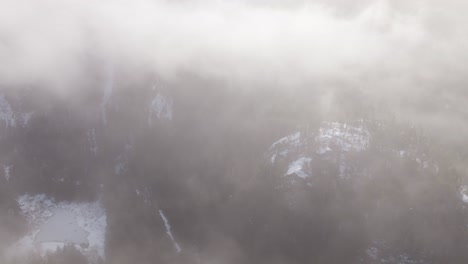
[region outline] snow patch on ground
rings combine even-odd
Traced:
[[[156,97],[153,99],[150,105],[148,119],[148,126],[152,126],[154,117],[155,118],[160,119],[172,120],[173,118],[173,102],[172,98],[163,95],[159,93],[157,93]]]
[[[319,133],[314,140],[319,143],[319,147],[317,151],[318,154],[323,154],[332,150],[338,150],[344,152],[356,151],[357,152],[362,151],[368,148],[369,144],[370,136],[369,132],[362,126],[353,126],[345,124],[339,123],[333,122],[335,123],[323,123],[322,127],[319,129]]]
[[[23,127],[26,127],[31,119],[34,113],[35,112],[27,112],[25,113],[21,113],[20,116],[21,123]]]
[[[169,236],[172,241],[177,252],[178,253],[180,253],[182,250],[180,246],[176,241],[171,231],[171,227],[168,220],[164,214],[162,210],[159,210],[159,213],[165,225],[166,230],[166,234]]]
[[[289,164],[288,170],[285,175],[289,176],[290,175],[295,175],[299,177],[304,179],[310,176],[310,174],[306,172],[307,169],[310,165],[310,161],[311,163],[312,159],[308,157],[302,157],[294,161]]]
[[[23,214],[29,225],[29,233],[11,246],[7,251],[7,256],[14,258],[25,256],[29,253],[37,253],[44,255],[48,252],[53,252],[67,244],[72,244],[91,260],[95,260],[99,257],[104,258],[105,235],[106,225],[106,213],[99,201],[88,203],[56,202],[45,195],[22,195],[17,200]]]
[[[4,176],[6,181],[9,181],[11,177],[11,171],[12,165],[3,165],[4,172]]]
[[[47,243],[49,242],[75,244],[88,244],[87,234],[82,228],[78,226],[76,217],[72,211],[62,208],[55,208],[53,211],[53,215],[43,224],[40,227],[39,233],[36,235],[35,240],[36,243]]]
[[[97,150],[98,150],[97,146],[96,137],[95,129],[94,128],[87,130],[87,134],[88,144],[89,142],[91,152],[96,156],[97,154]]]
[[[468,196],[467,192],[468,190],[468,186],[461,186],[460,191],[461,198],[464,203],[468,203]]]

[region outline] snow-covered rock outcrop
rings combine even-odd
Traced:
[[[370,140],[370,133],[366,128],[364,122],[360,121],[352,124],[334,123],[324,122],[317,131],[299,131],[291,134],[279,140],[272,144],[269,154],[271,163],[285,162],[288,164],[284,176],[296,176],[304,179],[314,175],[314,169],[311,164],[313,160],[326,160],[336,162],[339,168],[341,178],[346,178],[349,176],[346,171],[347,163],[347,154],[353,152],[361,152],[368,148]]]
[[[359,154],[371,149],[372,139],[371,131],[370,127],[375,126],[379,127],[376,133],[382,133],[387,127],[383,124],[373,121],[358,120],[349,123],[327,122],[323,122],[318,129],[313,130],[305,129],[293,133],[280,139],[272,144],[268,153],[271,164],[280,164],[284,171],[283,175],[288,176],[296,176],[303,179],[310,178],[314,175],[314,164],[332,164],[336,169],[338,177],[343,180],[349,179],[355,174],[365,170],[364,164],[357,164]],[[403,162],[412,162],[417,169],[426,173],[430,173],[435,174],[439,173],[439,168],[436,160],[431,157],[427,150],[417,143],[422,140],[416,135],[407,135],[409,131],[401,131],[401,138],[408,141],[404,144],[396,145],[396,142],[392,142],[393,145],[383,147],[379,146],[374,146],[374,150],[381,154],[385,153],[389,153],[392,158],[398,159]],[[387,157],[382,156],[383,159],[389,158]]]
[[[310,157],[300,157],[300,158],[290,163],[288,169],[286,173],[286,175],[295,175],[299,177],[304,179],[310,176],[311,175],[306,172],[310,171],[310,164],[312,160]]]

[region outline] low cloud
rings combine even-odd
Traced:
[[[220,80],[240,89],[276,89],[283,92],[302,90],[328,90],[327,96],[349,89],[358,89],[370,101],[388,104],[392,112],[419,116],[424,104],[433,104],[439,115],[440,107],[453,109],[463,119],[467,115],[461,110],[466,101],[465,83],[468,38],[464,32],[466,21],[461,10],[467,5],[462,0],[443,3],[436,1],[359,1],[352,5],[345,1],[203,1],[186,1],[140,0],[136,1],[102,0],[98,1],[60,0],[3,0],[0,16],[0,78],[4,85],[43,85],[63,92],[81,87],[82,80],[88,77],[90,64],[97,63],[98,67],[110,64],[154,73],[166,80],[175,80],[183,73],[190,73],[203,78]]]

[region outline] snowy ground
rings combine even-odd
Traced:
[[[104,253],[106,222],[106,215],[105,211],[99,202],[87,203],[56,202],[45,195],[34,195],[36,196],[23,195],[17,199],[23,214],[29,224],[30,229],[27,235],[22,238],[10,247],[7,251],[7,257],[16,258],[32,253],[37,253],[44,255],[48,252],[55,251],[59,248],[67,244],[72,244],[91,260],[99,257],[104,258]]]

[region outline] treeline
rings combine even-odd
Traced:
[[[431,263],[468,263],[466,225],[467,213],[458,193],[464,177],[452,162],[464,159],[458,150],[452,151],[424,134],[420,129],[389,120],[370,120],[365,124],[371,135],[370,147],[362,152],[346,154],[347,165],[352,168],[349,179],[340,179],[338,160],[342,153],[331,153],[329,159],[314,158],[312,170],[313,185],[298,179],[293,185],[290,178],[284,176],[284,164],[271,165],[266,153],[272,142],[293,131],[303,128],[313,132],[319,128],[322,117],[314,115],[306,94],[300,100],[269,96],[267,101],[256,92],[222,88],[222,83],[186,76],[176,83],[165,83],[153,91],[152,76],[117,75],[108,104],[102,106],[102,94],[91,88],[80,94],[77,104],[43,92],[37,94],[40,103],[15,91],[7,96],[16,110],[35,109],[34,115],[26,127],[2,127],[4,132],[0,139],[2,159],[11,167],[11,177],[7,181],[1,170],[0,211],[1,235],[14,237],[25,230],[14,198],[23,193],[45,193],[59,200],[83,201],[101,198],[107,211],[106,263],[210,263],[374,263],[365,250],[377,246],[382,260],[401,255]],[[160,119],[150,126],[147,121],[151,99],[159,92],[163,92],[174,98],[173,121]],[[30,263],[82,263],[83,257],[70,246],[52,255],[35,259]],[[169,221],[175,240],[182,246],[182,253],[177,253],[158,211],[163,210]],[[345,123],[365,114],[367,108],[363,107],[342,118]],[[301,113],[294,125],[289,121],[297,112]],[[284,118],[274,118],[280,112]]]

